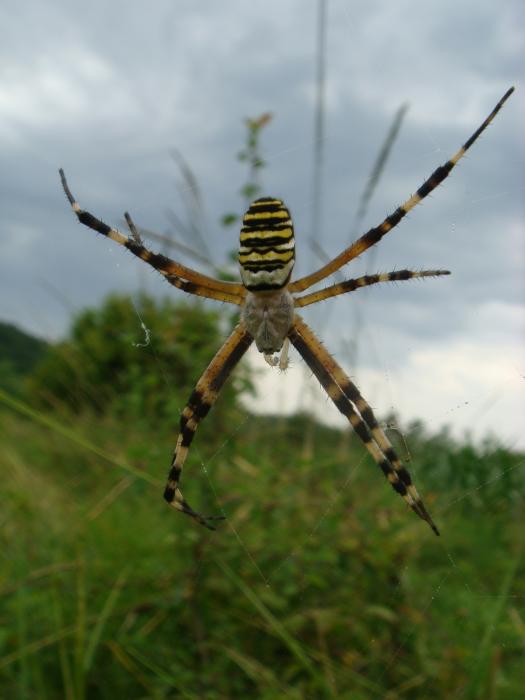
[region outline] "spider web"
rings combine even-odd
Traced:
[[[480,644],[483,650],[508,644],[508,637],[498,622],[498,604],[507,605],[514,609],[520,602],[520,597],[512,593],[515,574],[522,561],[524,539],[520,544],[506,579],[494,590],[470,569],[468,554],[454,552],[447,543],[446,530],[447,519],[464,500],[493,486],[512,471],[525,469],[525,460],[447,499],[446,483],[439,498],[439,507],[431,509],[445,534],[437,541],[424,540],[424,546],[441,552],[443,569],[441,574],[426,591],[420,591],[418,604],[421,615],[425,617],[443,594],[463,590],[469,598],[486,600],[496,610]],[[279,592],[274,583],[283,568],[314,545],[328,515],[345,501],[354,479],[367,460],[364,448],[361,458],[349,464],[346,477],[335,492],[320,509],[314,524],[307,532],[300,533],[296,546],[281,555],[272,565],[262,564],[242,529],[230,518],[226,523],[257,577],[266,588]],[[388,412],[383,401],[380,414],[398,414],[399,390],[396,380],[397,370],[390,366],[384,348],[388,346],[377,327],[368,330],[362,316],[358,319],[359,336],[365,339],[368,353],[375,355],[378,368],[373,373],[357,366],[357,383],[367,398],[376,394],[388,397]],[[510,362],[511,369],[506,384],[495,383],[492,387],[479,388],[452,406],[438,408],[425,420],[429,430],[439,430],[442,425],[454,420],[464,412],[471,411],[474,424],[481,422],[484,414],[493,409],[509,388],[515,389],[516,378],[522,383],[524,375],[517,362]],[[285,375],[299,375],[300,396],[309,398],[301,407],[313,409],[317,419],[345,422],[318,389],[317,383],[307,368],[302,372],[303,362],[293,353],[291,369]],[[204,459],[200,451],[198,434],[192,446],[190,460],[193,466],[198,462],[201,478],[205,479],[217,503],[221,503],[221,484],[216,482],[213,472],[214,464],[222,452],[253,418],[247,411],[243,420],[225,435],[220,445],[210,458]],[[418,631],[418,621],[405,630],[394,651],[384,662],[383,671],[370,680],[378,683],[400,659]],[[389,597],[381,601],[395,611],[403,579],[417,572],[418,562],[414,560],[403,567]],[[399,435],[405,463],[411,460],[410,436],[395,419],[384,423],[385,429]],[[263,402],[278,396],[286,395],[282,373],[265,368],[266,374],[275,377],[277,382],[263,389]],[[351,366],[353,375],[356,371],[351,361],[357,354],[355,346],[350,354],[344,338],[331,335],[331,340],[344,364]],[[317,332],[318,325],[326,327],[319,333],[324,338],[328,323],[329,312],[311,322]],[[450,697],[465,698],[470,689],[465,681]],[[296,584],[306,593],[309,584],[306,575],[297,573]],[[377,474],[369,473],[370,488],[385,488]],[[150,341],[150,348],[154,353],[154,346],[140,317],[141,329]],[[201,563],[210,556],[210,549],[203,548]],[[411,469],[418,485],[422,476]],[[167,376],[159,365],[168,389],[169,383]],[[210,544],[219,533],[208,535]],[[366,298],[355,300],[366,306]],[[376,639],[370,638],[370,646],[374,645]],[[371,394],[369,384],[376,385]],[[483,663],[479,655],[477,665]],[[475,665],[471,673],[478,673]],[[191,478],[199,478],[195,472]],[[390,289],[383,294],[392,294]]]

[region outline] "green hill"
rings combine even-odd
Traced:
[[[48,344],[44,341],[21,330],[13,324],[5,322],[0,322],[0,386],[7,389],[18,392],[23,377],[30,373],[46,351]]]

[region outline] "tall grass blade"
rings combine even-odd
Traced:
[[[96,454],[115,466],[157,487],[160,485],[160,481],[151,476],[147,473],[117,459],[112,455],[106,452],[73,430],[60,423],[49,416],[39,411],[32,408],[25,403],[11,396],[0,388],[0,401],[14,410],[70,440],[83,448]]]
[[[289,650],[299,663],[309,674],[313,678],[323,686],[326,690],[330,690],[323,675],[318,672],[315,665],[296,640],[266,606],[252,589],[238,576],[233,572],[227,564],[219,559],[215,559],[219,566],[232,583],[234,583],[252,604],[273,631],[275,635],[281,639]]]
[[[108,619],[112,613],[129,574],[129,567],[125,567],[117,577],[109,593],[105,603],[91,633],[86,646],[83,659],[83,668],[87,674],[91,668],[95,654]]]
[[[466,700],[479,700],[484,697],[483,692],[489,680],[491,663],[490,658],[494,635],[498,624],[505,610],[509,593],[522,559],[525,539],[522,539],[515,557],[503,581],[486,626],[484,635],[480,642],[475,663],[465,695]]]
[[[280,682],[272,670],[255,659],[232,648],[222,647],[221,650],[253,681],[262,687],[271,688],[287,698],[301,698],[294,690]]]
[[[122,647],[122,646],[113,640],[109,640],[106,644],[116,659],[121,665],[148,693],[147,697],[153,699],[165,697],[165,695],[160,691],[158,691],[152,687],[147,678],[137,664]]]
[[[85,650],[87,626],[86,584],[85,561],[81,559],[81,563],[77,571],[77,577],[76,614],[74,644],[74,658],[75,662],[74,671],[76,694],[77,700],[82,700],[85,696],[85,672],[83,662],[83,658]]]
[[[17,659],[19,662],[18,681],[17,686],[20,698],[25,698],[29,697],[30,678],[29,663],[26,643],[28,627],[27,612],[25,602],[25,592],[24,588],[20,588],[17,593],[16,600],[16,615],[17,633],[19,648],[19,655]]]
[[[61,671],[64,696],[66,700],[75,700],[73,677],[70,660],[64,641],[66,637],[59,637],[58,642],[58,650],[60,667]],[[55,585],[51,590],[53,617],[57,632],[63,629],[63,615],[58,592]]]
[[[178,691],[180,695],[188,700],[202,700],[202,698],[186,688],[180,682],[176,677],[146,657],[138,651],[132,648],[126,648],[125,650],[128,655],[134,658],[142,664],[146,668],[153,672],[158,678],[162,680],[172,688]]]
[[[408,109],[408,103],[403,103],[398,109],[374,163],[360,198],[352,227],[349,243],[351,243],[355,235],[359,233],[363,221],[367,213],[369,204],[379,182],[388,160],[393,146],[396,140],[404,118]]]

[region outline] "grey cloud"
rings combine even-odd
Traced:
[[[314,232],[327,252],[334,254],[347,244],[361,190],[396,109],[407,100],[411,105],[364,225],[374,225],[390,212],[468,137],[521,71],[521,42],[515,30],[521,9],[517,0],[497,6],[447,1],[422,5],[411,0],[376,7],[364,2],[329,4],[327,46],[327,98],[322,231],[311,231],[315,12],[314,4],[266,2],[157,2],[149,7],[121,2],[70,3],[56,0],[44,7],[35,2],[3,5],[0,16],[5,38],[0,49],[0,138],[3,166],[0,172],[0,204],[3,253],[0,259],[0,316],[37,333],[55,337],[66,330],[71,308],[98,303],[109,290],[135,289],[140,281],[156,293],[177,293],[152,274],[139,270],[139,263],[77,224],[60,189],[56,170],[62,165],[81,204],[115,226],[127,208],[139,223],[160,232],[166,229],[165,207],[177,207],[175,170],[168,149],[177,145],[196,172],[206,200],[208,242],[218,262],[237,244],[237,234],[218,225],[220,214],[243,206],[237,193],[245,173],[235,157],[244,136],[243,118],[270,111],[276,116],[262,136],[262,146],[269,165],[262,176],[269,193],[284,197],[295,217],[299,275],[317,263],[307,241]],[[450,340],[465,331],[473,314],[489,303],[523,304],[523,164],[523,141],[520,135],[523,98],[518,89],[492,126],[449,179],[370,254],[343,270],[346,276],[405,267],[443,267],[453,270],[453,277],[371,290],[328,302],[333,308],[312,317],[336,345],[351,333],[357,305],[372,327],[379,324],[418,348]],[[401,361],[402,349],[388,348],[391,353]]]

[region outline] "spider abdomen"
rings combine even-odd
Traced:
[[[265,291],[281,289],[288,283],[295,259],[295,246],[292,220],[288,209],[280,199],[265,197],[253,202],[244,216],[240,237],[239,260],[242,282],[249,291]]]
[[[293,324],[294,312],[294,300],[286,288],[272,293],[266,292],[248,293],[242,312],[242,317],[247,330],[254,339],[259,352],[266,354],[278,353],[281,349],[289,331]]]

